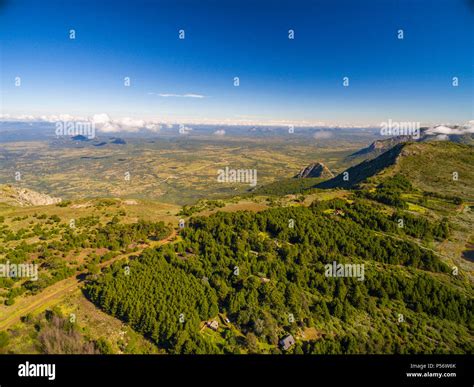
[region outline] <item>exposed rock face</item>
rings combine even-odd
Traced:
[[[52,205],[61,202],[61,198],[52,197],[48,195],[37,192],[26,188],[16,187],[9,185],[0,186],[0,202],[4,202],[12,205],[23,206],[31,206]]]
[[[368,156],[375,157],[383,153],[392,148],[396,145],[402,143],[412,140],[410,138],[402,136],[396,136],[398,137],[387,138],[389,139],[377,140],[375,141],[367,147],[360,150],[350,155],[349,158],[360,156]]]
[[[351,188],[364,181],[368,178],[375,175],[388,167],[397,163],[402,152],[406,152],[405,147],[409,143],[401,143],[396,145],[384,153],[373,159],[366,160],[348,169],[342,173],[331,179],[323,182],[317,185],[316,188]],[[350,176],[349,180],[345,179],[344,176]]]
[[[311,164],[300,171],[295,177],[296,178],[326,178],[328,179],[334,177],[332,173],[323,163],[320,162]]]

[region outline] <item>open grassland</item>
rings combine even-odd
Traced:
[[[181,207],[175,205],[145,200],[125,199],[114,199],[92,199],[76,200],[73,202],[66,202],[60,205],[36,206],[21,207],[4,205],[0,204],[0,216],[4,216],[6,225],[16,231],[22,228],[30,226],[32,222],[39,223],[34,215],[43,215],[47,218],[54,216],[58,216],[62,221],[67,223],[72,219],[76,220],[85,217],[96,216],[101,221],[106,221],[117,215],[121,216],[122,223],[133,223],[140,219],[147,221],[155,221],[158,219],[168,223],[177,224],[178,217],[176,215]]]
[[[401,173],[410,180],[415,187],[428,192],[432,192],[444,195],[458,196],[467,200],[474,200],[474,147],[467,145],[459,144],[448,142],[437,142],[433,143],[417,143],[411,144],[402,151],[402,156],[395,167],[395,171]]]
[[[342,168],[340,160],[357,146],[342,148],[323,147],[314,141],[291,141],[280,138],[259,139],[237,138],[214,139],[178,138],[179,139],[135,140],[123,145],[96,147],[87,143],[71,143],[66,146],[48,142],[23,142],[2,144],[0,183],[14,184],[65,199],[74,199],[96,197],[120,197],[157,200],[161,202],[189,204],[200,198],[209,199],[240,194],[252,188],[248,183],[219,183],[217,179],[218,169],[257,169],[257,187],[284,178],[291,178],[303,167],[316,161],[323,161],[331,169],[336,171]],[[21,181],[15,181],[15,172],[21,172]]]

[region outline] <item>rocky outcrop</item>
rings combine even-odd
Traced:
[[[378,140],[375,141],[367,147],[363,148],[347,157],[348,159],[355,158],[359,156],[365,156],[369,158],[374,158],[394,147],[394,146],[405,142],[410,141],[410,138],[401,136],[389,138],[388,139]]]
[[[318,162],[319,163],[315,163],[311,164],[300,171],[295,177],[296,178],[323,178],[328,179],[334,177],[333,173],[322,163]]]
[[[11,205],[24,206],[35,206],[52,205],[61,202],[61,198],[54,197],[25,188],[12,186],[13,185],[2,185],[0,188],[0,201]]]

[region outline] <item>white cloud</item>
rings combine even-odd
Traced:
[[[150,120],[136,119],[129,117],[125,117],[115,120],[111,119],[107,114],[103,113],[101,114],[96,114],[92,117],[91,121],[95,124],[97,130],[108,133],[111,132],[136,132],[141,129],[145,129],[156,132],[160,130],[160,125],[158,121],[154,120]]]
[[[461,135],[465,134],[474,133],[474,121],[469,121],[468,123],[462,126],[454,128],[442,125],[437,125],[439,126],[432,127],[427,130],[426,129],[426,134],[433,135]]]
[[[219,129],[217,130],[216,130],[213,134],[217,136],[224,136],[226,132],[224,129]]]
[[[96,130],[104,133],[123,132],[136,132],[143,129],[155,132],[159,131],[161,127],[159,120],[148,120],[125,117],[117,119],[113,119],[105,113],[98,114],[95,114],[91,117],[85,117],[73,116],[69,114],[47,115],[38,116],[28,115],[22,115],[13,117],[9,115],[1,115],[0,120],[31,122],[47,122],[51,123],[64,122],[90,122],[94,124]]]
[[[184,94],[183,97],[188,98],[205,98],[205,96],[200,94]]]
[[[75,117],[69,114],[60,114],[58,115],[54,115],[46,117],[45,116],[45,121],[53,122],[62,121],[72,121],[83,120],[83,118],[79,117]]]
[[[178,129],[179,134],[184,135],[186,135],[190,133],[193,129],[182,124],[179,125],[179,131]]]
[[[149,92],[148,95],[157,95],[161,97],[168,97],[187,98],[205,98],[205,96],[200,94],[189,93],[185,94],[163,93],[159,93]]]
[[[17,117],[19,121],[30,121],[34,120],[35,117],[31,115],[21,115]]]
[[[110,117],[106,114],[104,113],[100,113],[102,114],[94,114],[92,117],[91,121],[95,123],[96,124],[105,124],[111,121]]]

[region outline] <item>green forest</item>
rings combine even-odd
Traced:
[[[66,223],[61,223],[59,217],[53,215],[48,217],[44,214],[38,214],[34,217],[45,222],[43,226],[37,223],[30,229],[23,228],[15,232],[4,225],[0,230],[0,242],[19,241],[14,247],[6,248],[0,245],[0,252],[5,254],[5,258],[0,261],[0,263],[10,262],[16,264],[31,262],[46,270],[40,270],[38,281],[22,281],[18,278],[0,277],[0,287],[5,289],[5,305],[13,305],[16,297],[27,292],[34,294],[39,292],[51,285],[86,269],[90,271],[98,272],[97,264],[107,261],[122,252],[126,252],[132,249],[133,244],[161,240],[171,233],[171,227],[163,222],[148,222],[140,221],[136,223],[122,224],[118,217],[114,217],[105,224],[101,223],[97,217],[92,216],[80,218],[74,223],[74,227]],[[99,255],[91,253],[87,258],[87,262],[81,265],[69,265],[64,258],[69,255],[77,254],[84,249],[106,249],[107,251]],[[23,239],[38,237],[39,241],[35,243],[28,243]],[[34,259],[29,258],[33,255]],[[0,218],[0,226],[2,222]]]
[[[280,353],[279,339],[290,333],[299,340],[287,353],[473,353],[472,330],[474,326],[472,288],[434,253],[418,242],[426,240],[444,240],[451,232],[448,220],[431,221],[409,214],[401,209],[388,214],[382,205],[360,198],[351,201],[337,199],[314,203],[308,207],[299,206],[275,208],[256,213],[242,211],[231,213],[219,212],[208,217],[192,217],[175,243],[148,250],[127,262],[116,262],[101,276],[89,282],[85,290],[86,295],[106,312],[122,319],[169,353]],[[335,262],[365,264],[365,281],[350,277],[330,278],[325,276],[324,265]],[[199,333],[204,322],[219,315],[228,316],[228,325],[220,330],[220,340],[209,340]],[[317,331],[319,339],[304,339],[304,332],[311,328]]]

